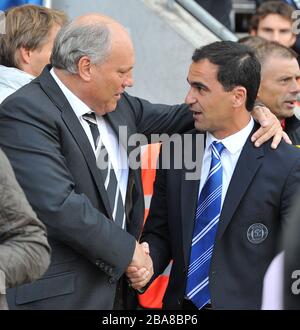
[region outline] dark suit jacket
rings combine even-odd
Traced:
[[[218,227],[209,275],[212,306],[216,309],[260,309],[262,288],[264,274],[268,266],[276,254],[277,241],[281,228],[285,223],[290,211],[291,201],[300,184],[300,153],[298,149],[281,142],[277,150],[272,150],[269,142],[256,149],[249,138],[242,151],[230,183],[224,202]],[[185,179],[186,169],[180,170],[171,167],[170,171],[161,169],[157,173],[154,194],[152,199],[150,211],[141,240],[149,242],[151,255],[154,261],[155,275],[160,273],[172,258],[173,264],[168,287],[163,302],[164,309],[180,309],[184,298],[195,212],[198,196],[199,180],[189,181]],[[195,147],[191,146],[191,151],[195,156]]]
[[[31,204],[41,220],[47,225],[49,240],[53,253],[50,267],[42,279],[32,284],[19,287],[8,294],[9,308],[52,309],[112,309],[115,295],[116,285],[132,259],[136,239],[138,239],[143,221],[144,203],[140,174],[140,170],[130,170],[129,175],[126,205],[127,219],[127,232],[123,230],[112,221],[112,215],[103,181],[96,166],[95,156],[86,134],[66,99],[49,72],[50,67],[46,67],[39,77],[13,94],[2,103],[0,109],[0,144],[10,160],[15,171],[18,180]],[[151,133],[171,133],[189,129],[193,126],[192,117],[186,106],[174,106],[154,105],[144,100],[124,94],[119,102],[116,110],[105,117],[116,132],[121,124],[128,127],[128,139],[132,133],[144,133],[148,138]],[[132,151],[133,147],[129,147],[128,152]]]
[[[285,119],[285,132],[287,133],[291,140],[294,145],[300,145],[300,121],[295,115],[293,116]]]

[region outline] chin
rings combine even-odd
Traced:
[[[203,125],[199,124],[198,122],[194,122],[194,127],[195,125],[196,130],[201,131],[205,131],[206,130],[204,126],[203,128]]]

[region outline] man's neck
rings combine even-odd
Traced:
[[[246,127],[249,124],[251,117],[250,113],[246,110],[246,112],[232,118],[228,128],[224,128],[224,130],[215,131],[210,133],[216,138],[216,139],[221,140],[234,134],[240,131]]]

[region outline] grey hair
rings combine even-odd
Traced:
[[[111,47],[111,33],[108,27],[104,24],[97,23],[82,25],[75,22],[72,22],[61,28],[55,40],[50,61],[53,67],[64,70],[70,73],[74,74],[78,73],[78,69],[77,65],[81,57],[86,56],[89,58],[92,64],[100,64],[104,62],[110,53]]]

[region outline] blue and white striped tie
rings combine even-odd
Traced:
[[[193,302],[196,307],[200,309],[205,305],[210,302],[209,279],[209,273],[210,263],[214,245],[215,237],[221,209],[222,181],[222,168],[220,156],[225,147],[222,143],[214,141],[211,146],[211,164],[209,173],[200,195],[196,211],[194,228],[188,273],[186,291],[187,297]]]

